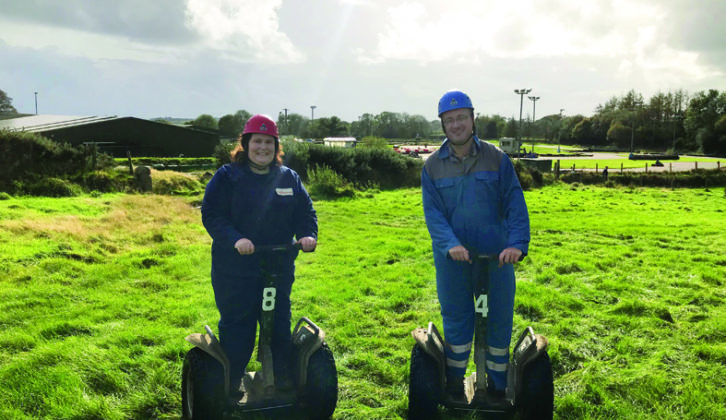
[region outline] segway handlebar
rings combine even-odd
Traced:
[[[487,260],[498,260],[499,258],[499,254],[481,254],[474,252],[474,250],[470,248],[466,247],[465,247],[468,252],[469,252],[470,258],[470,259]],[[447,259],[451,260],[452,258],[448,251],[447,250],[446,257]]]
[[[296,250],[302,250],[302,244],[298,242],[290,244],[267,245],[255,246],[254,249],[254,253],[278,252]]]

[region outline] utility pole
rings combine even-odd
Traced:
[[[38,111],[37,98],[38,92],[36,92],[38,91],[34,92],[35,96],[35,115],[38,115]]]
[[[530,152],[534,153],[535,138],[534,133],[534,126],[536,122],[535,114],[536,108],[536,101],[540,99],[540,97],[538,96],[528,96],[529,99],[533,101],[533,113],[532,126],[533,130],[532,135],[532,151]]]
[[[521,146],[521,140],[522,118],[523,96],[529,93],[532,89],[530,88],[527,88],[523,89],[516,89],[514,90],[515,94],[521,95],[520,96],[520,106],[519,127],[517,137],[517,141],[518,153]]]
[[[285,115],[285,120],[284,118],[285,124],[285,134],[289,134],[288,119],[288,108],[283,108]]]

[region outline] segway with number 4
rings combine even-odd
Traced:
[[[304,410],[310,419],[326,419],[333,415],[337,402],[338,388],[337,372],[333,355],[325,340],[325,332],[305,316],[299,320],[293,330],[292,339],[295,350],[294,375],[296,386],[289,390],[280,389],[275,383],[271,345],[273,328],[277,277],[274,268],[279,266],[280,258],[288,251],[301,248],[300,243],[289,245],[263,246],[255,247],[255,253],[260,253],[262,275],[265,280],[258,342],[257,359],[261,364],[263,370],[244,374],[240,389],[233,389],[230,376],[230,363],[220,343],[210,328],[205,325],[205,334],[194,333],[186,337],[186,341],[196,346],[187,353],[183,364],[182,381],[182,417],[189,420],[206,419],[220,419],[239,416],[247,412],[267,412],[271,414]]]
[[[427,328],[417,328],[412,332],[415,342],[411,355],[409,393],[409,420],[432,419],[440,405],[455,410],[488,413],[499,418],[513,418],[517,413],[522,420],[553,419],[554,399],[553,377],[550,359],[547,352],[548,340],[543,336],[535,333],[531,327],[527,327],[521,334],[513,349],[511,361],[507,370],[507,387],[503,395],[487,392],[486,362],[488,318],[489,273],[492,266],[498,265],[498,255],[475,254],[471,266],[474,282],[476,319],[475,328],[474,351],[475,372],[464,380],[464,396],[457,398],[445,392],[446,384],[446,369],[445,342],[434,323],[430,322]]]

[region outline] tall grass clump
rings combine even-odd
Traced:
[[[323,165],[322,166],[313,168],[307,171],[308,186],[307,188],[313,199],[344,197],[351,197],[355,195],[355,190],[354,186],[339,174],[327,166]]]

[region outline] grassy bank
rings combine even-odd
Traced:
[[[531,256],[518,266],[515,335],[527,324],[550,338],[556,389],[556,418],[697,419],[726,417],[726,234],[726,197],[723,190],[674,190],[559,186],[526,192],[532,220]],[[179,418],[181,361],[189,346],[182,338],[208,324],[216,330],[217,314],[209,281],[209,241],[192,198],[128,195],[105,195],[98,197],[46,199],[31,198],[0,200],[0,393],[0,418],[59,418],[100,419]],[[309,316],[325,329],[338,366],[341,390],[335,419],[406,418],[408,361],[413,342],[409,331],[433,319],[440,326],[429,240],[423,221],[418,189],[381,192],[354,199],[316,202],[321,226],[318,252],[299,256],[292,317]]]

